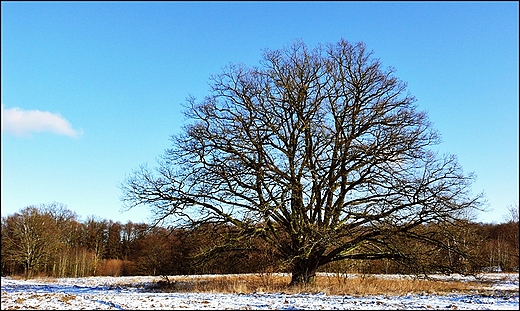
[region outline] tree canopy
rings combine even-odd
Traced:
[[[212,247],[214,251],[253,247],[247,243],[250,237],[260,237],[273,247],[292,273],[292,283],[311,282],[318,268],[330,262],[346,259],[378,259],[385,258],[420,267],[422,255],[434,256],[436,252],[448,251],[462,258],[458,264],[468,259],[468,246],[458,240],[456,227],[472,209],[479,208],[482,195],[472,195],[470,189],[474,176],[463,172],[454,155],[439,155],[432,147],[440,143],[439,135],[432,127],[425,112],[418,111],[415,98],[408,92],[406,83],[395,77],[393,68],[384,68],[363,43],[352,44],[342,39],[336,43],[309,49],[301,40],[279,50],[265,50],[259,67],[232,64],[223,69],[222,73],[211,77],[211,93],[199,101],[194,96],[187,99],[185,114],[188,120],[181,133],[172,136],[172,145],[162,156],[153,170],[142,164],[121,185],[123,202],[129,208],[143,204],[152,207],[157,224],[169,219],[177,226],[194,227],[202,225],[226,226],[227,243]],[[418,245],[416,250],[402,247],[404,241],[412,241]],[[453,270],[460,266],[454,265],[437,269]],[[428,226],[430,222],[437,224],[434,231]]]

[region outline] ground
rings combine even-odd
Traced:
[[[29,309],[64,310],[93,309],[115,310],[162,309],[255,309],[279,309],[283,310],[306,309],[348,310],[363,309],[445,309],[519,310],[519,287],[518,274],[489,273],[481,276],[486,282],[490,294],[454,293],[445,295],[423,294],[410,294],[397,296],[379,295],[364,296],[313,294],[256,293],[210,293],[154,292],[150,290],[150,286],[160,281],[161,277],[98,277],[24,280],[6,277],[1,277],[1,310]],[[469,277],[450,276],[464,280],[469,280]],[[439,278],[448,278],[445,276],[435,276]]]

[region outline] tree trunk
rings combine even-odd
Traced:
[[[316,272],[319,265],[312,264],[307,260],[297,260],[293,265],[291,273],[292,276],[290,285],[306,285],[314,283],[316,276]]]

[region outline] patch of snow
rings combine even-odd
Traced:
[[[160,277],[141,276],[137,277],[97,277],[21,280],[5,277],[1,277],[1,310],[20,309],[74,310],[83,309],[111,310],[144,309],[183,309],[204,310],[227,309],[249,309],[253,310],[270,309],[290,310],[299,309],[315,310],[324,309],[330,310],[405,309],[419,309],[518,310],[519,306],[518,288],[519,288],[518,274],[494,274],[490,273],[476,277],[486,282],[493,291],[493,295],[461,294],[438,295],[428,294],[413,294],[398,296],[377,295],[360,297],[344,295],[266,293],[236,294],[204,293],[161,293],[147,291],[146,287],[160,280]],[[435,276],[436,278],[450,280],[472,280],[476,278],[456,275],[451,276]],[[406,276],[380,275],[376,276],[389,278]]]

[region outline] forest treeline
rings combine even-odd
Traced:
[[[58,203],[25,207],[17,213],[1,217],[1,275],[23,275],[28,278],[36,276],[69,277],[143,275],[156,275],[250,273],[287,272],[283,262],[277,258],[274,249],[260,240],[251,240],[248,248],[227,249],[224,253],[211,248],[219,240],[221,231],[231,229],[213,227],[207,224],[193,229],[168,229],[164,227],[132,222],[122,223],[90,216],[86,221],[80,221],[75,213],[67,209],[65,205]],[[519,261],[519,223],[517,217],[498,224],[461,222],[459,236],[452,243],[466,243],[471,249],[470,258],[463,258],[448,251],[436,254],[428,254],[428,250],[420,248],[416,245],[405,245],[411,248],[417,247],[414,251],[424,263],[420,269],[431,266],[431,271],[416,271],[414,267],[403,265],[387,259],[373,260],[349,259],[329,264],[319,269],[323,271],[345,273],[435,273],[439,262],[447,263],[451,266],[463,265],[468,273],[483,271],[518,271]]]

